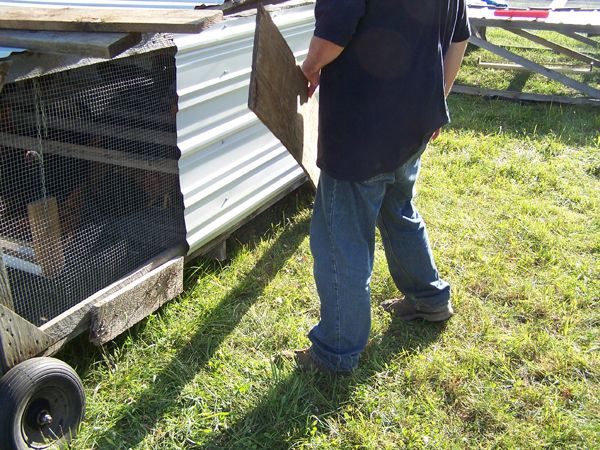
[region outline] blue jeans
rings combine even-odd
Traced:
[[[362,182],[353,182],[337,180],[322,172],[317,191],[311,225],[310,243],[314,261],[314,275],[321,304],[320,321],[309,333],[312,356],[333,371],[348,371],[357,367],[359,356],[366,346],[371,325],[370,304],[370,280],[374,262],[375,228],[379,227],[390,272],[397,287],[404,295],[417,301],[420,309],[434,311],[445,307],[450,302],[450,285],[440,279],[434,261],[423,220],[412,203],[420,164],[421,151],[396,171],[379,175]]]

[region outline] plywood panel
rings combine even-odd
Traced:
[[[249,99],[249,107],[283,144],[302,167],[315,187],[318,181],[319,170],[316,164],[318,118],[318,104],[316,98],[307,98],[307,82],[296,62],[293,54],[283,37],[264,8],[259,6],[257,16]]]

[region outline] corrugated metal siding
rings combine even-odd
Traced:
[[[247,107],[247,102],[255,23],[255,17],[229,19],[198,35],[177,36],[175,40],[178,50],[176,57],[179,110],[177,115],[178,145],[182,153],[179,164],[181,187],[184,199],[188,243],[192,252],[229,230],[234,225],[304,179],[304,173],[287,151]],[[297,57],[304,58],[314,28],[313,5],[274,12],[273,17]]]
[[[0,6],[21,6],[44,7],[100,7],[113,8],[117,7],[130,8],[141,8],[158,9],[162,8],[175,9],[192,9],[196,6],[204,4],[219,4],[224,2],[221,0],[194,1],[188,0],[108,0],[101,2],[97,0],[15,0],[11,1],[0,1]]]

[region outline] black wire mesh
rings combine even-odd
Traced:
[[[185,241],[182,198],[180,193],[177,166],[176,124],[177,98],[175,84],[174,47],[158,50],[7,84],[0,96],[0,266],[10,285],[10,299],[3,298],[18,314],[39,326],[132,271],[157,254]]]

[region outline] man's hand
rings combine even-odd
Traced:
[[[301,67],[302,71],[309,83],[308,90],[308,96],[311,97],[319,85],[321,69],[339,56],[343,50],[343,47],[313,35],[307,56]]]
[[[441,128],[438,128],[432,135],[429,140],[430,142],[438,138],[441,132]]]
[[[319,84],[320,80],[320,70],[315,71],[311,68],[307,66],[306,61],[302,64],[301,69],[304,75],[308,82],[308,96],[309,98],[313,95],[317,88]]]

